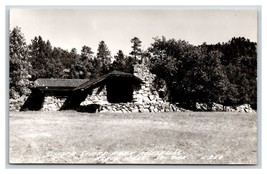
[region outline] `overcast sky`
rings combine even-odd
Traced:
[[[192,44],[197,45],[207,42],[208,44],[212,44],[220,42],[226,42],[233,37],[245,37],[255,42],[257,41],[257,12],[252,10],[206,10],[156,9],[64,9],[10,9],[10,29],[16,26],[20,27],[28,45],[34,37],[39,35],[45,40],[49,40],[53,46],[59,47],[70,50],[75,47],[79,53],[83,45],[89,46],[96,53],[100,41],[104,40],[113,55],[117,53],[120,48],[127,55],[131,50],[131,45],[130,40],[134,37],[138,37],[142,42],[142,48],[145,49],[153,42],[153,37],[160,36],[165,36],[167,39],[172,38],[185,40]]]

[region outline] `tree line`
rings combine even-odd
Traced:
[[[71,51],[65,50],[59,47],[53,47],[48,39],[46,42],[41,36],[34,37],[29,45],[26,44],[24,36],[19,27],[15,27],[9,34],[10,80],[10,98],[15,98],[25,94],[29,93],[28,87],[32,81],[38,78],[64,78],[68,79],[77,78],[82,79],[89,78],[94,78],[115,70],[132,73],[134,64],[139,63],[144,59],[146,64],[152,73],[156,74],[156,78],[154,82],[155,88],[159,89],[163,86],[166,86],[165,94],[166,98],[172,102],[187,106],[196,102],[212,103],[213,102],[220,103],[224,105],[236,105],[246,103],[250,103],[255,109],[257,97],[256,93],[257,75],[257,44],[243,37],[233,38],[226,43],[210,44],[205,43],[195,46],[183,40],[169,39],[156,37],[150,47],[146,50],[141,50],[141,40],[135,37],[129,41],[132,43],[132,51],[127,55],[120,49],[113,58],[114,62],[105,41],[100,41],[95,57],[91,47],[84,45],[81,49],[80,55],[75,47]]]
[[[136,36],[131,40],[133,51],[129,53],[129,56],[125,55],[120,49],[114,57],[114,61],[110,61],[112,57],[107,45],[104,41],[100,41],[98,47],[95,57],[91,47],[85,45],[81,48],[81,52],[79,55],[76,48],[71,49],[70,51],[57,47],[52,46],[49,40],[45,41],[41,36],[34,37],[29,45],[26,44],[24,36],[19,27],[15,27],[9,34],[9,44],[10,76],[10,98],[15,98],[24,94],[27,93],[27,86],[29,86],[30,81],[34,81],[38,78],[49,78],[78,79],[95,78],[115,70],[131,73],[133,73],[133,66],[137,58],[141,53],[141,41]]]
[[[171,102],[177,102],[186,107],[194,106],[196,102],[208,103],[210,107],[213,102],[222,104],[225,106],[234,106],[246,103],[250,104],[255,110],[257,106],[257,44],[243,37],[234,37],[229,41],[225,43],[219,43],[211,45],[204,43],[198,46],[194,46],[183,40],[167,39],[164,37],[160,38],[157,36],[149,49],[150,57],[150,70],[157,75],[157,87],[162,86],[163,81],[168,89],[166,94]]]

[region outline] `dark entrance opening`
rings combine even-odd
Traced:
[[[24,111],[31,110],[36,111],[41,109],[43,105],[44,99],[45,96],[43,92],[38,89],[34,88],[32,90],[31,88],[31,93],[30,95],[25,102],[21,108],[20,111]]]
[[[107,92],[107,98],[108,102],[113,103],[122,103],[131,102],[133,99],[133,83],[131,78],[123,77],[113,77],[109,79],[106,86]]]
[[[74,91],[73,93],[72,91],[66,100],[63,105],[60,109],[61,110],[75,110],[79,108],[81,102],[87,97],[87,93],[86,93],[82,91]]]

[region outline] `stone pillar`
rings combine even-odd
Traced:
[[[136,64],[134,67],[134,74],[137,78],[138,77],[144,81],[144,84],[141,85],[141,89],[137,91],[134,91],[133,95],[134,101],[134,102],[139,103],[144,103],[144,104],[161,102],[163,101],[159,96],[159,95],[155,88],[154,90],[153,84],[154,78],[155,80],[156,75],[151,73],[148,68],[148,67],[143,64]]]

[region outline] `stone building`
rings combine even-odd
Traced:
[[[137,64],[134,68],[134,74],[126,73],[118,71],[114,71],[96,79],[82,80],[84,79],[37,79],[35,82],[35,86],[31,89],[32,93],[28,98],[20,110],[33,110],[52,111],[73,109],[74,110],[86,112],[116,112],[120,113],[139,112],[158,112],[181,111],[181,109],[159,97],[158,91],[152,87],[155,77],[144,64]]]
[[[29,89],[31,89],[31,93],[23,105],[20,110],[24,111],[25,110],[59,110],[63,105],[67,98],[71,96],[73,89],[82,84],[88,81],[89,80],[81,79],[52,79],[40,78],[35,81],[33,86]]]

